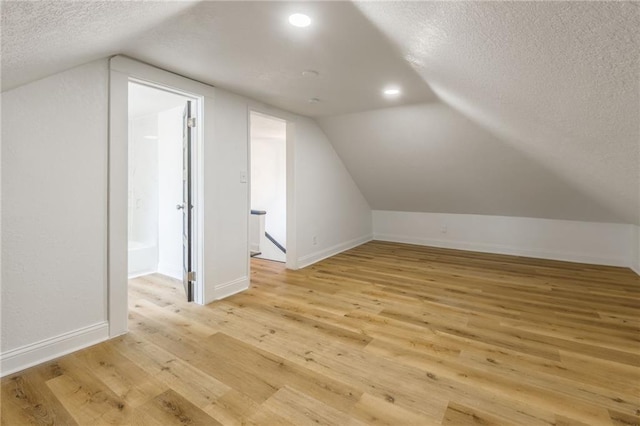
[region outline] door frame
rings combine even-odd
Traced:
[[[248,204],[251,209],[251,184],[252,180],[251,171],[252,158],[251,145],[252,138],[251,131],[251,115],[254,113],[286,122],[286,190],[286,268],[293,270],[298,269],[297,261],[295,191],[295,121],[287,114],[281,114],[274,112],[271,108],[258,105],[250,105],[248,109],[247,121],[248,133],[247,147],[248,159],[248,182],[249,186],[248,195]],[[247,223],[247,236],[249,234],[251,215],[249,215]],[[250,238],[247,239],[247,252],[250,252]],[[251,268],[250,269],[251,258],[249,257],[248,264],[249,277]]]
[[[115,56],[109,60],[109,101],[108,186],[107,263],[107,308],[109,323],[109,336],[113,337],[126,333],[128,329],[128,198],[128,83],[132,82],[175,93],[195,101],[195,108],[197,120],[194,149],[195,160],[192,171],[195,182],[193,190],[194,194],[194,238],[196,282],[194,287],[196,303],[203,304],[205,299],[204,250],[203,232],[204,224],[204,179],[203,154],[204,140],[213,140],[212,126],[205,126],[204,119],[206,110],[213,110],[213,101],[214,89],[209,86],[123,56]]]
[[[197,180],[193,179],[195,167],[194,158],[197,158],[193,145],[198,139],[196,135],[198,129],[197,123],[201,121],[197,114],[197,101],[188,98],[183,108],[182,119],[182,178],[182,201],[181,206],[182,226],[181,230],[182,250],[182,280],[188,302],[195,301],[195,292],[197,285],[197,275],[192,279],[191,274],[196,272],[197,266],[197,248],[195,251],[195,242],[198,235],[196,223],[197,204],[195,199]],[[197,124],[191,125],[192,120]],[[196,132],[191,131],[195,127]]]

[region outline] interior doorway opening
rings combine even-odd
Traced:
[[[285,120],[252,111],[250,115],[250,202],[251,210],[249,232],[249,250],[252,257],[281,262],[286,262],[287,257],[287,124]]]
[[[128,87],[128,205],[127,214],[128,254],[128,278],[132,279],[152,274],[183,281],[187,300],[194,301],[196,246],[194,242],[195,231],[193,190],[195,186],[193,168],[194,144],[195,132],[191,131],[195,124],[196,100],[161,88],[130,81]]]

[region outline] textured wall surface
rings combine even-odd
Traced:
[[[326,136],[313,119],[301,117],[295,121],[295,189],[296,193],[297,253],[299,261],[303,262],[321,252],[330,252],[331,256],[337,252],[334,248],[353,241],[359,241],[372,235],[372,227],[371,210],[369,205]]]
[[[298,262],[315,254],[372,234],[370,208],[325,135],[313,120],[259,104],[247,98],[218,89],[215,98],[214,121],[215,143],[207,145],[204,152],[205,170],[205,253],[205,273],[207,277],[207,287],[226,283],[248,275],[248,240],[249,184],[241,182],[240,173],[248,171],[248,145],[249,111],[255,109],[284,119],[293,124],[293,153],[295,165],[296,229],[287,229],[287,233],[296,237],[296,255]],[[207,293],[216,295],[214,290]],[[314,245],[313,236],[317,237]]]
[[[106,205],[107,99],[107,61],[98,61],[7,92],[2,94],[2,219],[3,223],[2,246],[2,352],[106,321]]]

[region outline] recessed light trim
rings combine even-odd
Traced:
[[[302,76],[309,77],[317,77],[319,76],[319,72],[315,70],[311,70],[310,68],[310,70],[306,70],[302,71]]]
[[[296,13],[289,16],[289,23],[294,26],[303,28],[304,27],[308,27],[311,23],[311,18],[308,16],[304,14],[298,13]]]

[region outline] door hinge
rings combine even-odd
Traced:
[[[194,117],[189,117],[187,121],[187,126],[191,128],[196,127],[196,118]]]
[[[196,272],[194,271],[189,271],[187,275],[187,280],[190,281],[195,281],[196,279]]]

